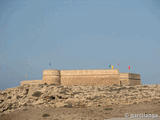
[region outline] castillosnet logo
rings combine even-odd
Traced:
[[[146,113],[134,114],[125,113],[124,117],[127,118],[158,118],[159,117],[158,114],[150,114]]]

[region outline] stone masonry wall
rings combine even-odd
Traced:
[[[108,85],[118,84],[118,85],[120,84],[119,77],[119,71],[117,70],[62,70],[61,73],[61,84],[64,85],[94,85],[94,86],[99,85],[110,86]]]
[[[120,72],[116,69],[112,70],[113,69],[105,69],[103,70],[44,70],[43,72],[43,76],[42,80],[38,80],[24,81],[21,82],[21,85],[28,84],[51,84],[69,86],[76,85],[99,86],[108,86],[116,84],[117,85],[140,85],[141,83],[140,75],[139,74],[127,73],[118,73]]]
[[[59,70],[44,70],[43,73],[43,82],[49,84],[54,84],[59,85],[60,83],[60,75],[61,77],[60,72]]]
[[[120,81],[122,85],[140,85],[141,83],[140,75],[139,74],[127,73],[120,73]]]

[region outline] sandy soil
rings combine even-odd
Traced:
[[[160,103],[153,101],[155,102],[144,103],[121,106],[121,105],[101,107],[97,107],[81,108],[56,108],[41,106],[27,106],[13,112],[6,114],[0,114],[0,120],[106,120],[110,118],[115,118],[124,117],[125,113],[134,114],[147,113],[147,114],[151,113],[154,114],[158,114],[160,117]],[[159,119],[160,118],[156,119],[159,120]]]

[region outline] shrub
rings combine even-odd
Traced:
[[[43,94],[39,91],[37,91],[33,93],[32,96],[37,97],[39,97]]]
[[[43,117],[49,117],[50,115],[46,113],[41,116]]]
[[[64,107],[68,108],[72,108],[73,107],[71,103],[66,104],[68,105],[64,105]]]
[[[104,110],[113,110],[113,108],[104,108]]]

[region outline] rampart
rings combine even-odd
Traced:
[[[120,84],[119,81],[119,74],[118,70],[62,70],[61,73],[61,84],[64,85],[105,85]]]
[[[45,83],[41,80],[24,80],[26,81],[21,81],[20,83],[21,85],[30,84],[43,84]]]
[[[97,86],[103,86],[118,85],[132,85],[132,86],[141,84],[140,74],[128,73],[119,73],[119,70],[115,69],[106,69],[102,70],[44,70],[43,72],[43,76],[42,80],[38,80],[24,81],[21,82],[21,85],[28,84],[52,84],[68,86],[76,85]]]

